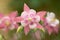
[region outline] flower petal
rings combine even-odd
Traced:
[[[11,30],[15,29],[15,26],[13,25],[9,26],[8,28]]]
[[[36,28],[37,24],[35,23],[31,24],[30,23],[29,28],[32,29]]]
[[[12,12],[8,15],[12,18],[17,16],[17,11],[13,11],[15,12]]]
[[[54,28],[54,32],[57,33],[58,33],[58,31],[59,27],[57,26],[55,27]]]
[[[11,24],[12,28],[13,26],[17,29],[18,28],[18,24],[16,23]]]
[[[44,33],[45,31],[45,30],[43,26],[41,24],[37,23],[37,28],[43,31]]]
[[[28,14],[29,18],[34,18],[36,15],[36,11],[32,9],[31,8]]]
[[[36,15],[36,11],[34,9],[30,9],[29,14],[32,15],[30,14]]]
[[[2,18],[4,16],[1,12],[0,14],[0,18]]]
[[[44,16],[46,15],[46,11],[41,11],[36,13],[38,14],[36,15],[39,15],[42,21],[44,20]]]
[[[26,36],[30,30],[28,25],[24,27],[24,30]]]
[[[42,28],[44,27],[40,24],[38,22],[37,24],[37,28],[41,29]]]
[[[39,36],[41,36],[39,30],[35,32],[35,35],[37,39],[38,40],[42,37]]]
[[[21,17],[16,17],[15,20],[16,22],[20,22],[24,19]]]
[[[21,13],[21,17],[23,18],[27,18],[28,16],[28,12],[25,11]]]
[[[29,11],[30,9],[25,3],[24,6],[24,11]]]
[[[51,19],[55,18],[55,14],[52,12],[47,12],[47,17]]]
[[[0,29],[3,29],[5,26],[5,24],[1,23],[0,25]]]
[[[48,26],[44,27],[46,28],[49,34],[50,36],[53,31],[53,28],[52,28]]]
[[[59,20],[57,19],[55,19],[54,22],[51,22],[50,25],[54,27],[55,27],[59,24]]]
[[[28,25],[29,23],[29,21],[27,20],[23,20],[22,22],[21,20],[21,25],[24,26]]]
[[[38,15],[36,15],[36,22],[39,22],[40,20],[40,16]]]

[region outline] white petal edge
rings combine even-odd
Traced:
[[[36,14],[36,11],[34,9],[30,9],[30,11],[28,12],[35,14]]]
[[[35,24],[29,25],[29,28],[32,29],[36,28],[37,25],[34,23]]]
[[[36,21],[39,22],[40,20],[40,16],[38,14],[36,17]]]
[[[25,27],[27,24],[23,21],[21,21],[21,26]]]
[[[25,12],[24,10],[21,14],[21,17],[25,17],[27,14],[26,10]]]
[[[55,18],[55,14],[52,12],[47,12],[47,17],[51,19]]]
[[[54,27],[55,27],[59,24],[59,20],[57,18],[53,23],[52,21],[50,25]]]

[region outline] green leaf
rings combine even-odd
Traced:
[[[42,25],[43,23],[43,21],[38,22]]]
[[[1,34],[0,35],[0,40],[3,40],[3,38]]]
[[[20,25],[17,30],[17,33],[22,31],[23,29],[22,25],[21,27]]]

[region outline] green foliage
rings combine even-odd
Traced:
[[[0,40],[3,40],[3,38],[1,34],[0,35]]]
[[[23,27],[21,26],[19,26],[17,30],[17,34],[18,33],[23,31]]]

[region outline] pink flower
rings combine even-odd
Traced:
[[[45,27],[47,30],[49,34],[49,35],[54,32],[54,33],[58,33],[58,30],[59,26],[58,28],[59,20],[55,18],[55,14],[52,12],[48,12],[46,18],[45,23]]]
[[[0,13],[0,29],[3,28],[4,28],[4,24],[3,24],[1,19],[4,17],[2,13]]]
[[[37,28],[42,29],[43,28],[41,24],[39,24],[40,20],[44,20],[44,17],[46,13],[45,11],[36,12],[35,10],[31,9],[25,4],[24,5],[24,10],[21,15],[21,17],[23,20],[22,19],[21,24],[24,28],[24,31],[26,35],[27,35],[30,30],[30,29],[34,29]]]
[[[9,15],[5,16],[2,14],[0,14],[0,29],[5,30],[7,31],[8,29],[12,30],[18,27],[17,21],[15,20],[17,17],[17,11],[13,11],[15,12],[11,12]]]

